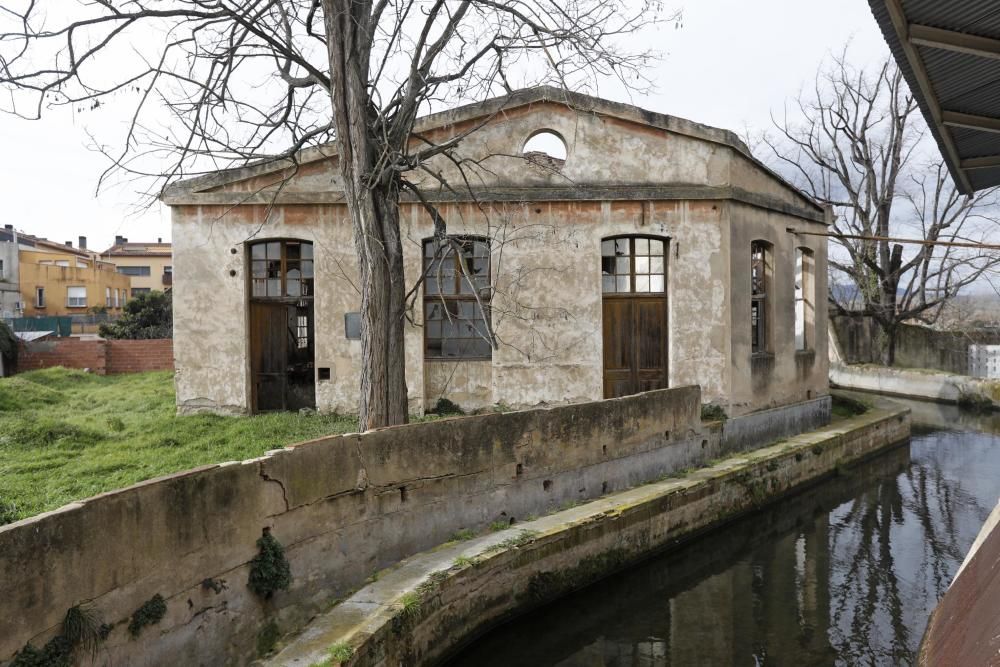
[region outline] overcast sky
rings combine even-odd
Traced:
[[[665,56],[650,73],[658,89],[648,96],[622,100],[653,110],[744,133],[744,129],[767,129],[772,111],[779,114],[786,102],[811,80],[822,61],[849,41],[851,61],[858,66],[881,59],[887,50],[865,0],[841,0],[835,2],[812,0],[693,0],[672,4],[665,0],[668,6],[682,6],[684,15],[682,29],[662,28],[643,36]],[[0,114],[4,178],[0,182],[3,223],[60,242],[87,235],[90,248],[104,250],[118,233],[136,242],[170,238],[169,212],[161,205],[138,215],[132,212],[139,198],[126,183],[95,194],[98,176],[107,165],[105,157],[89,149],[88,129],[108,142],[116,136],[123,110],[77,113],[61,111],[31,122]]]

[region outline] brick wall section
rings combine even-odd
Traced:
[[[21,372],[59,366],[78,369],[89,369],[98,375],[128,373],[173,369],[173,351],[171,339],[140,340],[83,340],[76,338],[60,338],[21,345],[17,368]]]
[[[174,366],[172,339],[156,339],[152,340],[106,340],[107,358],[106,374],[132,373],[159,370],[172,370]]]

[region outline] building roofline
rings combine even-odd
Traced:
[[[870,9],[903,76],[926,121],[948,169],[957,187],[962,194],[971,195],[974,191],[968,175],[962,168],[962,161],[957,148],[943,121],[943,112],[921,57],[909,37],[910,24],[899,0],[869,0]]]
[[[770,177],[793,192],[809,205],[822,212],[822,206],[752,155],[745,143],[732,131],[713,127],[678,117],[651,111],[635,106],[549,86],[539,86],[515,91],[509,94],[423,116],[416,120],[413,132],[417,134],[482,118],[489,118],[520,107],[543,103],[561,104],[578,111],[608,116],[725,146],[735,151],[761,169]],[[337,150],[334,141],[308,148],[297,152],[294,159],[264,159],[246,165],[175,182],[164,189],[160,198],[169,205],[184,202],[191,195],[221,186],[336,156]]]

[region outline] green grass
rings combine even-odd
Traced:
[[[353,431],[358,426],[353,418],[335,415],[277,413],[248,417],[224,417],[213,415],[175,416],[173,377],[169,371],[103,377],[72,370],[53,368],[0,379],[0,525],[59,507],[63,504],[162,475],[206,464],[257,457],[272,449],[323,435]]]

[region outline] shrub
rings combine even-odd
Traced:
[[[2,357],[5,368],[12,368],[16,365],[19,347],[19,343],[17,338],[9,326],[4,322],[0,320],[0,357]]]
[[[254,593],[268,600],[277,590],[287,590],[291,583],[291,575],[289,563],[285,557],[282,546],[272,535],[269,528],[264,528],[262,537],[258,539],[257,544],[259,551],[252,561],[249,578],[248,585]]]
[[[709,403],[701,405],[701,421],[725,421],[728,417],[724,409],[718,405]]]
[[[153,339],[172,338],[172,294],[155,291],[139,294],[125,304],[122,316],[114,323],[100,325],[99,332],[102,337],[116,339]]]

